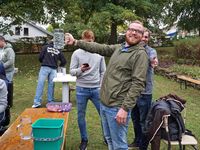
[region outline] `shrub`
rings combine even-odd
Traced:
[[[21,42],[16,42],[12,44],[13,46],[13,48],[15,52],[26,53],[30,53],[39,52],[41,50],[42,46],[42,44],[29,43]]]
[[[162,47],[173,47],[174,45],[173,46],[173,41],[169,39],[165,39],[167,38],[163,39],[162,40]]]
[[[167,55],[174,56],[174,51],[175,51],[174,47],[158,47],[156,48],[155,48],[159,56],[162,55]]]
[[[190,63],[192,64],[196,64],[200,58],[200,38],[194,38],[192,39],[185,39],[174,42],[175,48],[175,56],[180,59],[183,59],[186,64]],[[186,59],[189,59],[189,61],[187,60],[186,62]]]

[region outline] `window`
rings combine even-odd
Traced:
[[[15,35],[20,35],[20,27],[15,27]]]
[[[29,29],[28,28],[24,28],[24,36],[28,36],[29,34]]]

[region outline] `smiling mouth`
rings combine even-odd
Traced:
[[[129,36],[129,38],[134,39],[138,39],[134,36]]]

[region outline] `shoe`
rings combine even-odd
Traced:
[[[136,148],[139,149],[139,145],[134,142],[132,142],[132,143],[128,145],[128,148],[129,150],[136,149]]]
[[[33,103],[32,108],[38,108],[42,105],[40,104],[34,104]]]
[[[80,146],[79,145],[79,150],[87,150],[87,147],[88,141],[86,141],[82,140]]]
[[[108,143],[106,139],[104,137],[103,143],[106,145],[108,145]]]

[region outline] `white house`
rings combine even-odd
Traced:
[[[30,38],[41,37],[45,37],[49,36],[53,37],[53,34],[49,32],[43,28],[37,25],[33,22],[29,21],[30,22],[26,21],[28,22],[25,21],[22,25],[18,26],[20,25],[12,25],[9,29],[12,33],[13,34],[9,34],[9,33],[4,35],[5,39],[11,42],[14,42],[22,38]],[[0,28],[0,35],[3,35],[3,31],[2,33]],[[0,18],[0,22],[5,20],[1,19]]]
[[[170,38],[171,39],[175,37],[178,39],[179,38],[183,38],[188,37],[197,36],[199,35],[199,31],[196,29],[194,29],[190,31],[182,30],[178,28],[177,23],[176,23],[168,30],[163,32],[167,33],[166,34],[166,38]]]

